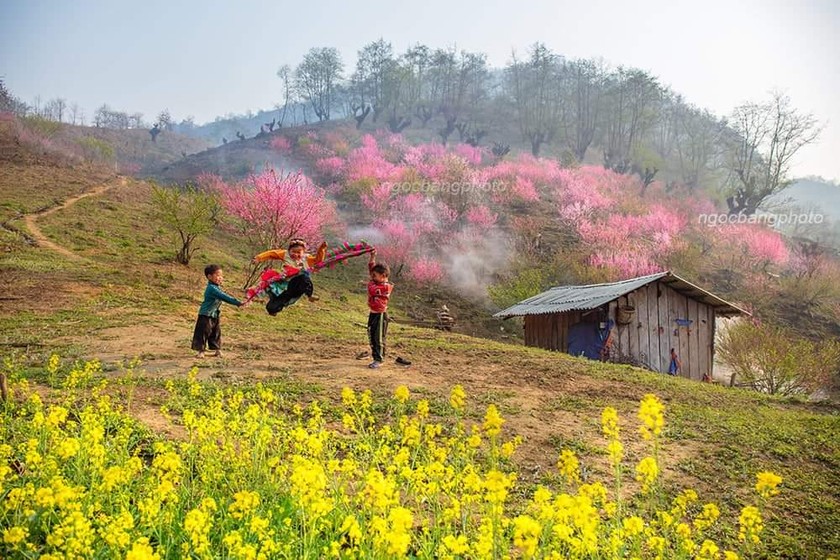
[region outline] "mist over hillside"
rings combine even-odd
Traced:
[[[782,200],[789,200],[793,204],[807,210],[811,209],[824,214],[828,218],[834,221],[840,219],[840,185],[815,178],[800,178],[777,197]]]

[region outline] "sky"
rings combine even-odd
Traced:
[[[788,94],[797,110],[813,114],[824,127],[818,143],[802,149],[794,161],[793,173],[840,180],[840,3],[831,0],[702,0],[532,0],[519,3],[463,0],[384,1],[380,0],[289,2],[282,0],[70,0],[0,0],[0,73],[10,91],[27,103],[59,97],[80,104],[88,118],[104,103],[117,110],[142,113],[150,123],[165,108],[178,121],[192,115],[197,125],[227,114],[271,109],[282,97],[277,70],[283,63],[295,67],[311,47],[336,47],[342,55],[348,75],[355,64],[357,50],[380,37],[391,43],[397,54],[416,44],[486,53],[490,66],[503,67],[515,51],[521,55],[537,40],[566,57],[603,58],[608,64],[638,67],[653,74],[689,102],[724,117],[742,102],[767,100],[772,89]]]

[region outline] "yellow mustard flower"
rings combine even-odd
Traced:
[[[347,407],[352,407],[356,404],[357,400],[355,392],[352,388],[348,387],[344,387],[341,392],[341,396],[343,404]]]
[[[466,397],[466,393],[464,389],[461,385],[455,385],[452,389],[450,393],[450,404],[454,410],[458,411],[462,411],[464,409]]]
[[[656,461],[653,457],[649,456],[642,459],[636,468],[636,480],[642,484],[642,493],[647,494],[653,487],[659,475],[659,467]]]
[[[466,555],[469,551],[469,546],[467,538],[463,535],[455,536],[450,534],[445,536],[442,540],[443,545],[451,554],[458,555]]]
[[[716,522],[720,515],[719,508],[713,503],[708,503],[703,506],[703,508],[701,512],[693,522],[694,527],[699,531],[703,531],[709,528]]]
[[[720,556],[720,550],[716,543],[707,539],[702,542],[696,557],[697,560],[718,560]]]
[[[498,410],[494,404],[490,404],[487,408],[484,420],[483,427],[488,436],[493,437],[497,436],[501,432],[501,427],[505,421],[498,412]]]
[[[410,392],[407,386],[401,385],[395,389],[394,394],[395,399],[400,403],[404,403],[408,401],[410,397]]]
[[[580,482],[580,468],[579,461],[574,452],[568,449],[563,449],[560,454],[557,465],[558,470],[568,484]]]
[[[539,544],[539,540],[542,530],[542,525],[536,520],[526,515],[520,515],[514,519],[514,536],[513,541],[515,546],[523,551],[524,558],[532,558],[535,554]]]
[[[744,541],[751,542],[756,544],[760,542],[760,535],[763,529],[763,522],[761,514],[758,508],[754,506],[747,506],[743,508],[739,517],[739,533],[738,537],[740,541]]]
[[[143,537],[136,540],[126,556],[126,560],[160,560],[160,555],[154,552],[154,550],[149,543],[149,538]]]
[[[664,405],[654,394],[648,394],[643,397],[637,417],[641,420],[640,432],[643,438],[647,440],[659,436],[664,426]]]
[[[614,467],[618,466],[622,462],[624,448],[622,443],[618,440],[611,440],[607,446],[607,450],[611,465]]]
[[[768,498],[779,493],[777,487],[782,481],[782,477],[768,471],[765,471],[757,473],[757,481],[755,486],[756,490],[762,498]]]
[[[3,531],[3,542],[15,548],[27,540],[28,535],[28,529],[24,527],[14,526]]]
[[[619,429],[618,414],[615,408],[611,407],[607,407],[602,411],[601,422],[603,435],[608,439],[612,440],[619,438]]]
[[[645,526],[644,521],[641,517],[635,516],[630,516],[622,520],[622,528],[625,535],[631,538],[642,533]]]

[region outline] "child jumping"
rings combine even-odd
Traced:
[[[204,299],[200,307],[194,331],[191,348],[197,352],[197,358],[204,358],[205,345],[211,350],[215,350],[215,357],[221,357],[220,309],[223,302],[240,307],[246,304],[227,294],[221,288],[223,280],[223,272],[221,267],[215,264],[211,264],[205,267],[204,272],[208,282],[204,292]]]
[[[327,245],[325,241],[319,246],[315,255],[306,254],[306,243],[301,239],[296,238],[289,241],[288,250],[280,249],[274,249],[263,252],[255,256],[252,262],[257,263],[274,259],[281,261],[281,265],[286,277],[285,281],[273,284],[269,292],[269,301],[266,305],[267,312],[273,316],[286,307],[296,302],[301,296],[307,295],[310,302],[318,301],[318,297],[314,295],[314,287],[310,275],[310,268],[323,260],[326,254]]]
[[[386,264],[377,264],[375,259],[376,251],[370,252],[370,259],[368,264],[370,279],[367,285],[368,303],[370,311],[367,325],[373,361],[368,366],[373,369],[381,367],[385,352],[385,343],[388,319],[387,308],[393,285],[388,282],[390,271]]]

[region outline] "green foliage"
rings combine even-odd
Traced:
[[[61,130],[61,124],[57,122],[49,120],[39,116],[28,116],[21,119],[21,120],[25,127],[37,135],[48,138],[55,136]]]
[[[745,321],[733,325],[723,332],[718,343],[718,352],[721,360],[734,370],[733,380],[762,392],[785,395],[808,394],[825,387],[830,378],[840,367],[840,342],[829,340],[819,343],[797,337],[792,333],[779,327],[758,325]]]
[[[179,234],[180,246],[176,255],[176,261],[182,264],[187,265],[197,248],[194,244],[195,240],[200,236],[208,234],[214,230],[220,208],[219,202],[212,194],[200,191],[192,187],[177,188],[167,188],[154,185],[152,189],[152,201],[159,218],[170,228]]]
[[[492,301],[501,308],[505,308],[537,294],[544,289],[546,279],[545,275],[541,270],[529,267],[518,271],[515,275],[508,279],[492,286],[488,287],[488,292]]]
[[[113,146],[106,141],[90,136],[84,136],[77,141],[82,148],[86,158],[91,161],[101,160],[110,161],[114,159],[115,152]]]

